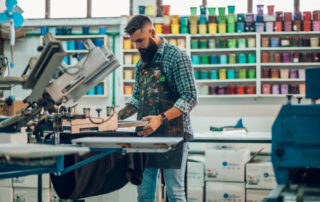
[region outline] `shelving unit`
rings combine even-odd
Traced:
[[[69,40],[76,41],[83,41],[87,39],[91,39],[94,43],[94,40],[97,39],[103,40],[103,45],[106,46],[107,46],[107,36],[105,35],[55,35],[57,36],[53,36],[58,40],[65,41],[71,41]],[[93,93],[94,90],[96,94],[88,94],[82,97],[85,98],[100,98],[107,97],[107,82],[108,81],[104,80],[95,87],[96,88],[91,90],[93,91],[88,91]],[[90,51],[82,49],[76,50],[78,49],[72,50],[68,50],[67,47],[68,49],[67,45],[63,44],[64,48],[66,53],[68,53],[68,57],[71,57],[71,55],[76,53],[80,54],[80,56],[89,52]],[[43,45],[43,36],[41,36],[40,39],[40,45]],[[101,89],[104,92],[102,93],[101,94]],[[99,87],[99,91],[98,89]]]
[[[225,54],[226,55],[233,54],[237,55],[243,53],[253,53],[256,57],[256,63],[234,64],[194,64],[193,66],[195,71],[208,71],[224,69],[227,71],[231,69],[237,70],[242,69],[250,70],[254,69],[256,73],[256,78],[252,79],[225,79],[197,79],[198,92],[200,92],[199,88],[204,85],[213,86],[228,86],[228,84],[233,84],[245,86],[248,85],[255,87],[255,94],[242,94],[236,95],[232,94],[220,95],[215,94],[209,95],[198,94],[200,98],[238,98],[279,97],[279,98],[287,96],[284,94],[263,94],[262,89],[262,84],[269,83],[270,85],[295,84],[299,85],[305,83],[305,78],[281,78],[279,74],[279,79],[271,78],[263,78],[262,71],[263,68],[268,68],[272,69],[276,68],[280,69],[302,69],[316,67],[320,67],[320,62],[303,62],[299,63],[293,62],[283,63],[261,63],[261,57],[263,52],[276,53],[287,52],[291,53],[300,52],[320,52],[320,47],[262,47],[262,37],[268,37],[279,36],[280,38],[286,36],[292,37],[294,36],[305,37],[307,36],[320,38],[320,32],[261,32],[263,33],[249,32],[251,33],[211,34],[199,34],[195,35],[187,34],[177,34],[159,35],[167,39],[174,38],[176,39],[181,38],[185,39],[185,50],[190,56],[195,55],[200,56],[204,55],[208,56]],[[216,43],[221,38],[226,39],[255,38],[255,46],[254,48],[246,46],[246,48],[218,48],[217,46],[214,48],[205,48],[191,49],[191,40],[194,39],[215,39]],[[133,64],[124,64],[124,54],[138,54],[138,51],[134,49],[126,50],[122,49],[121,54],[122,70],[130,70],[134,71],[135,65]],[[123,79],[121,82],[123,86],[131,85],[133,89],[134,78],[130,79]],[[121,37],[121,44],[123,44],[123,40],[130,37],[125,35]],[[300,94],[293,94],[297,97],[304,96]],[[124,97],[130,97],[130,94],[124,94]]]

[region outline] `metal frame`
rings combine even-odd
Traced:
[[[82,161],[79,162],[68,167],[64,167],[64,156],[56,156],[56,164],[51,166],[44,167],[38,168],[40,167],[26,166],[20,166],[14,167],[10,166],[7,168],[3,168],[1,169],[6,169],[8,171],[0,172],[0,179],[10,178],[15,177],[20,177],[28,175],[36,174],[38,175],[46,173],[53,173],[57,175],[62,175],[66,173],[76,169],[94,161],[116,152],[121,153],[125,153],[125,151],[121,149],[97,149],[93,148],[89,150],[92,152],[102,152]]]

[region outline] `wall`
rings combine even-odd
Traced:
[[[208,131],[210,126],[218,126],[235,125],[239,118],[243,118],[243,122],[249,131],[262,131],[266,132],[270,131],[273,122],[282,104],[286,103],[286,98],[203,98],[199,98],[199,104],[192,112],[192,124],[195,132]],[[40,55],[36,50],[40,43],[39,36],[30,36],[25,38],[16,40],[15,53],[15,66],[14,75],[20,75],[26,66],[30,57]],[[93,110],[96,108],[100,108],[104,109],[112,104],[112,99],[111,95],[112,87],[112,75],[107,78],[108,84],[108,98],[82,98],[77,102],[79,111],[80,113],[83,107],[91,107],[94,114],[97,113]],[[126,100],[128,100],[121,95],[121,79],[122,75],[119,68],[116,72],[116,104],[120,107],[124,106]],[[16,97],[18,99],[22,99],[30,93],[30,91],[22,90],[20,86],[14,87],[12,92]],[[120,53],[120,37],[116,36],[116,56],[118,57]],[[119,31],[119,26],[114,25],[111,27],[107,27],[107,31]],[[5,55],[10,56],[8,41],[5,42]],[[73,104],[71,101],[69,105]],[[111,44],[111,38],[109,38]]]

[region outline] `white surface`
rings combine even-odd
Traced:
[[[6,179],[0,179],[0,187],[12,187],[12,179],[10,178]],[[1,202],[1,199],[0,201]]]
[[[31,175],[27,176],[19,177],[12,178],[13,187],[20,187],[37,188],[38,186],[38,175]],[[42,174],[42,188],[49,188],[50,186],[50,179],[49,174]]]
[[[245,182],[245,165],[250,158],[250,149],[240,149],[236,150],[232,149],[211,149],[205,151],[206,165],[206,179],[209,180],[217,181],[240,182]]]
[[[188,186],[188,192],[187,190],[188,197],[187,195],[188,199],[187,201],[190,202],[203,202],[203,195],[204,191],[203,189],[205,188],[201,187],[196,187]]]
[[[85,146],[97,148],[123,148],[123,145],[126,144],[130,145],[130,148],[153,148],[157,149],[158,148],[160,149],[162,145],[160,144],[166,144],[164,145],[170,146],[175,145],[182,141],[182,138],[178,138],[158,137],[149,137],[145,138],[141,137],[88,137],[84,138],[81,138],[72,140],[72,144],[79,143],[80,143]]]
[[[187,171],[188,171],[187,175],[187,179],[188,187],[193,187],[191,186],[198,187],[203,187],[204,185],[204,163],[196,162],[188,162],[187,167],[188,165]]]
[[[206,201],[218,202],[229,201],[244,202],[245,200],[245,192],[244,183],[235,183],[215,182],[206,182]]]
[[[14,201],[17,202],[34,202],[38,201],[37,196],[37,188],[14,188]],[[51,194],[50,193],[50,189],[44,188],[42,190],[42,202],[50,202],[50,198]]]
[[[77,154],[83,154],[89,152],[89,148],[70,146],[55,145],[33,144],[0,144],[0,156],[2,155],[7,157],[24,158],[35,158],[48,157],[52,157],[62,155]]]
[[[13,188],[11,187],[0,187],[0,202],[13,202]]]
[[[264,200],[264,198],[268,197],[272,190],[257,190],[247,189],[246,192],[246,202],[263,202]]]
[[[27,143],[27,134],[23,132],[24,133],[20,132],[22,133],[0,133],[0,143],[5,143],[22,144]]]
[[[246,164],[246,188],[265,189],[274,189],[277,185],[275,176],[272,164],[271,162],[254,162]]]
[[[246,132],[242,130],[240,131],[232,131],[214,132],[210,131],[206,132],[196,133],[194,134],[194,138],[197,140],[271,140],[271,133],[265,132],[252,132],[246,133]]]

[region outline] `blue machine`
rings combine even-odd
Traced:
[[[274,189],[266,200],[268,202],[301,201],[320,201],[320,105],[315,103],[315,99],[320,99],[320,69],[306,69],[306,98],[312,98],[312,104],[291,104],[290,102],[282,107],[273,125],[272,132],[272,161],[278,185],[277,189]]]

